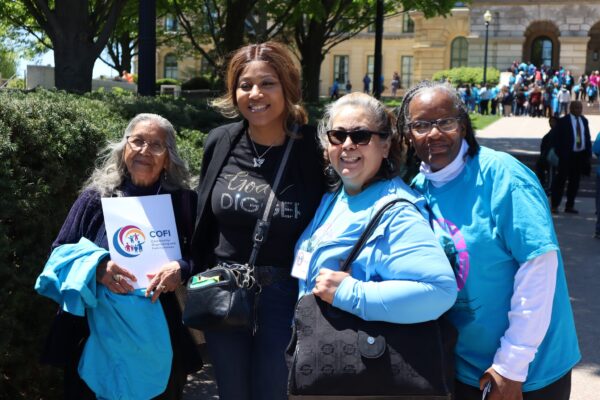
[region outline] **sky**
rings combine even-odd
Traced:
[[[42,56],[35,59],[31,60],[20,59],[18,65],[17,70],[17,74],[21,77],[25,75],[26,66],[31,64],[36,65],[47,65],[54,66],[54,58],[53,51],[49,51]],[[97,78],[101,75],[112,77],[116,76],[117,72],[98,59],[94,66],[93,74],[93,78]]]

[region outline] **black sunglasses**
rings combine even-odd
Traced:
[[[339,145],[345,142],[348,136],[355,145],[365,145],[369,144],[373,135],[376,135],[384,139],[388,137],[390,133],[382,132],[377,132],[361,129],[349,131],[332,129],[326,132],[329,142],[333,145]]]

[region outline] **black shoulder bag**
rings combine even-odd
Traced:
[[[192,328],[202,330],[239,329],[250,329],[255,333],[257,328],[256,309],[261,289],[255,277],[254,270],[255,263],[261,246],[266,239],[275,206],[275,194],[284,172],[294,140],[290,138],[284,151],[262,218],[257,221],[253,234],[253,246],[248,262],[244,264],[229,264],[223,263],[191,277],[187,284],[187,298],[182,318],[185,325]]]
[[[399,324],[377,321],[367,321],[330,305],[312,294],[301,297],[296,306],[294,332],[287,353],[289,371],[288,393],[290,399],[357,399],[450,400],[453,391],[454,371],[454,361],[453,352],[457,337],[455,328],[442,317],[437,320],[412,324]],[[385,205],[378,211],[360,237],[341,269],[347,271],[378,223],[383,213],[397,202],[413,203],[404,199],[396,199]]]

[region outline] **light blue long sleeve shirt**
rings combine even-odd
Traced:
[[[420,210],[405,202],[397,203],[385,212],[377,227],[351,266],[351,276],[344,279],[335,292],[333,305],[366,320],[375,320],[399,323],[417,323],[435,319],[452,306],[457,295],[457,287],[453,271],[427,220],[422,214],[423,198],[418,196],[398,178],[373,183],[356,196],[348,195],[343,189],[337,194],[326,194],[315,216],[300,238],[296,246],[296,253],[310,254],[307,279],[299,281],[300,296],[310,293],[315,284],[315,280],[321,268],[338,270],[371,219],[380,207],[394,198],[404,198],[420,206]]]

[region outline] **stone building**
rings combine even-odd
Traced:
[[[594,70],[600,70],[600,0],[496,0],[473,0],[467,7],[458,1],[450,16],[425,19],[423,13],[411,11],[388,19],[384,22],[383,53],[382,70],[385,88],[384,95],[388,95],[391,77],[395,71],[401,75],[401,87],[405,88],[417,81],[430,78],[436,71],[458,66],[483,66],[484,48],[486,29],[483,16],[488,9],[493,17],[488,28],[488,65],[504,71],[515,60],[531,61],[537,65],[546,64],[555,68],[561,66],[572,71],[574,76]],[[353,90],[362,90],[364,74],[373,74],[374,29],[367,29],[354,37],[336,46],[328,54],[322,63],[320,93],[325,96],[336,78],[342,87],[347,80],[352,81]],[[201,61],[192,59],[177,60],[168,49],[159,49],[157,63],[157,77],[176,75],[180,79],[188,78],[201,68]]]

